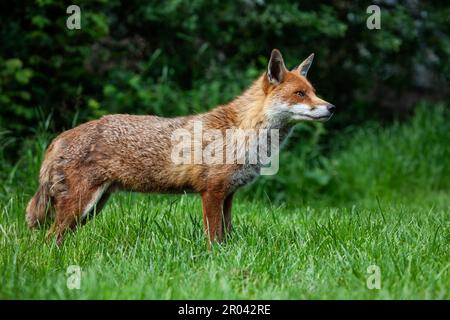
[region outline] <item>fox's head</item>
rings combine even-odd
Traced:
[[[314,54],[312,54],[307,58],[296,68],[290,71],[286,69],[280,50],[274,49],[271,54],[267,72],[264,76],[264,91],[266,96],[265,113],[270,121],[283,122],[314,121],[327,121],[334,114],[335,106],[317,96],[313,87],[306,77],[313,60]]]

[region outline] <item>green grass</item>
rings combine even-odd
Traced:
[[[174,196],[145,195],[124,193],[114,195],[104,211],[83,227],[68,234],[61,248],[44,241],[45,229],[31,232],[25,227],[24,208],[35,187],[39,161],[47,139],[33,141],[18,164],[3,167],[4,182],[0,199],[0,298],[57,299],[234,299],[450,299],[450,218],[448,125],[444,108],[428,112],[420,111],[409,123],[384,129],[361,129],[346,138],[344,143],[317,162],[302,156],[292,164],[295,151],[289,151],[281,160],[281,170],[277,179],[264,177],[237,197],[234,208],[234,232],[226,244],[216,245],[208,252],[202,230],[200,198],[192,195]],[[81,289],[68,290],[66,270],[69,265],[78,265],[82,268]],[[366,285],[369,265],[379,266],[381,273],[381,289],[369,290]],[[317,170],[317,176],[309,177],[301,170]],[[310,178],[309,184],[297,181]]]

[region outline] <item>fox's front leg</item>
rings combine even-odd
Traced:
[[[223,213],[223,206],[225,195],[221,193],[206,191],[201,194],[202,198],[203,210],[203,219],[204,229],[207,234],[209,238],[210,243],[214,241],[221,242],[224,238],[224,230],[222,222],[224,218]]]

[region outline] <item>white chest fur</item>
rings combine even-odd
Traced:
[[[233,191],[240,187],[245,185],[251,182],[257,177],[260,175],[261,167],[259,164],[253,165],[249,164],[245,164],[240,166],[240,168],[236,171],[234,173],[231,178],[230,184],[231,188]]]
[[[253,164],[247,162],[238,166],[238,168],[233,174],[230,181],[231,190],[235,190],[240,187],[252,182],[261,174],[263,166],[260,161],[256,161],[258,162]],[[292,128],[284,128],[279,130],[278,139],[279,139],[276,143],[275,153],[278,154],[279,151],[283,144],[287,139],[292,131]],[[253,157],[246,152],[246,160],[251,158],[256,159],[260,159],[259,155],[253,155]],[[269,136],[268,140],[269,144],[274,143]],[[257,152],[261,150],[260,146],[253,152]],[[270,151],[275,149],[272,149],[269,147]],[[264,147],[267,149],[267,146]]]

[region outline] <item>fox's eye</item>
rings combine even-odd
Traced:
[[[302,91],[297,91],[296,94],[297,95],[301,97],[305,97],[306,93],[305,92],[301,90]]]

